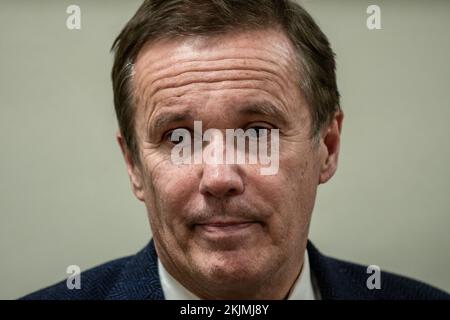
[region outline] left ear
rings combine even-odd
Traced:
[[[319,184],[325,183],[333,176],[337,169],[340,147],[340,138],[342,126],[344,115],[342,111],[337,111],[327,127],[323,129],[320,139],[321,149],[324,150],[324,155],[321,160],[322,160],[319,179]]]

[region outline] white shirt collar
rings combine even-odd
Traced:
[[[288,297],[288,300],[315,300],[320,299],[320,296],[313,286],[307,250],[305,249],[304,262],[302,270],[293,287]],[[158,258],[158,271],[164,295],[167,300],[199,300],[201,299],[188,290],[169,274]]]

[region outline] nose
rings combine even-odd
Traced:
[[[241,175],[237,170],[237,165],[221,164],[217,164],[213,165],[204,165],[199,188],[200,193],[206,196],[218,198],[224,198],[238,195],[244,193],[244,182]]]

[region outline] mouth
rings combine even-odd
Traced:
[[[260,224],[259,222],[255,221],[213,221],[208,223],[197,224],[196,227],[200,231],[207,237],[212,238],[222,238],[227,237],[240,236],[244,235],[252,230],[256,226]]]

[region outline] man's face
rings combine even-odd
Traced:
[[[167,270],[178,280],[195,293],[207,297],[209,292],[222,292],[224,296],[236,297],[235,293],[270,285],[288,275],[291,284],[300,271],[318,184],[327,180],[334,172],[335,166],[330,169],[328,147],[322,138],[318,143],[310,139],[311,121],[309,109],[299,88],[299,74],[296,68],[294,49],[284,34],[275,30],[261,30],[206,38],[196,37],[152,43],[143,48],[136,60],[133,86],[136,99],[136,131],[141,165],[135,164],[128,158],[128,167],[135,195],[145,202],[158,255]],[[279,129],[279,171],[274,175],[261,175],[259,164],[173,164],[170,153],[175,144],[170,139],[171,130],[182,128],[193,130],[194,120],[202,122],[203,130],[215,128],[220,130],[258,128]]]

